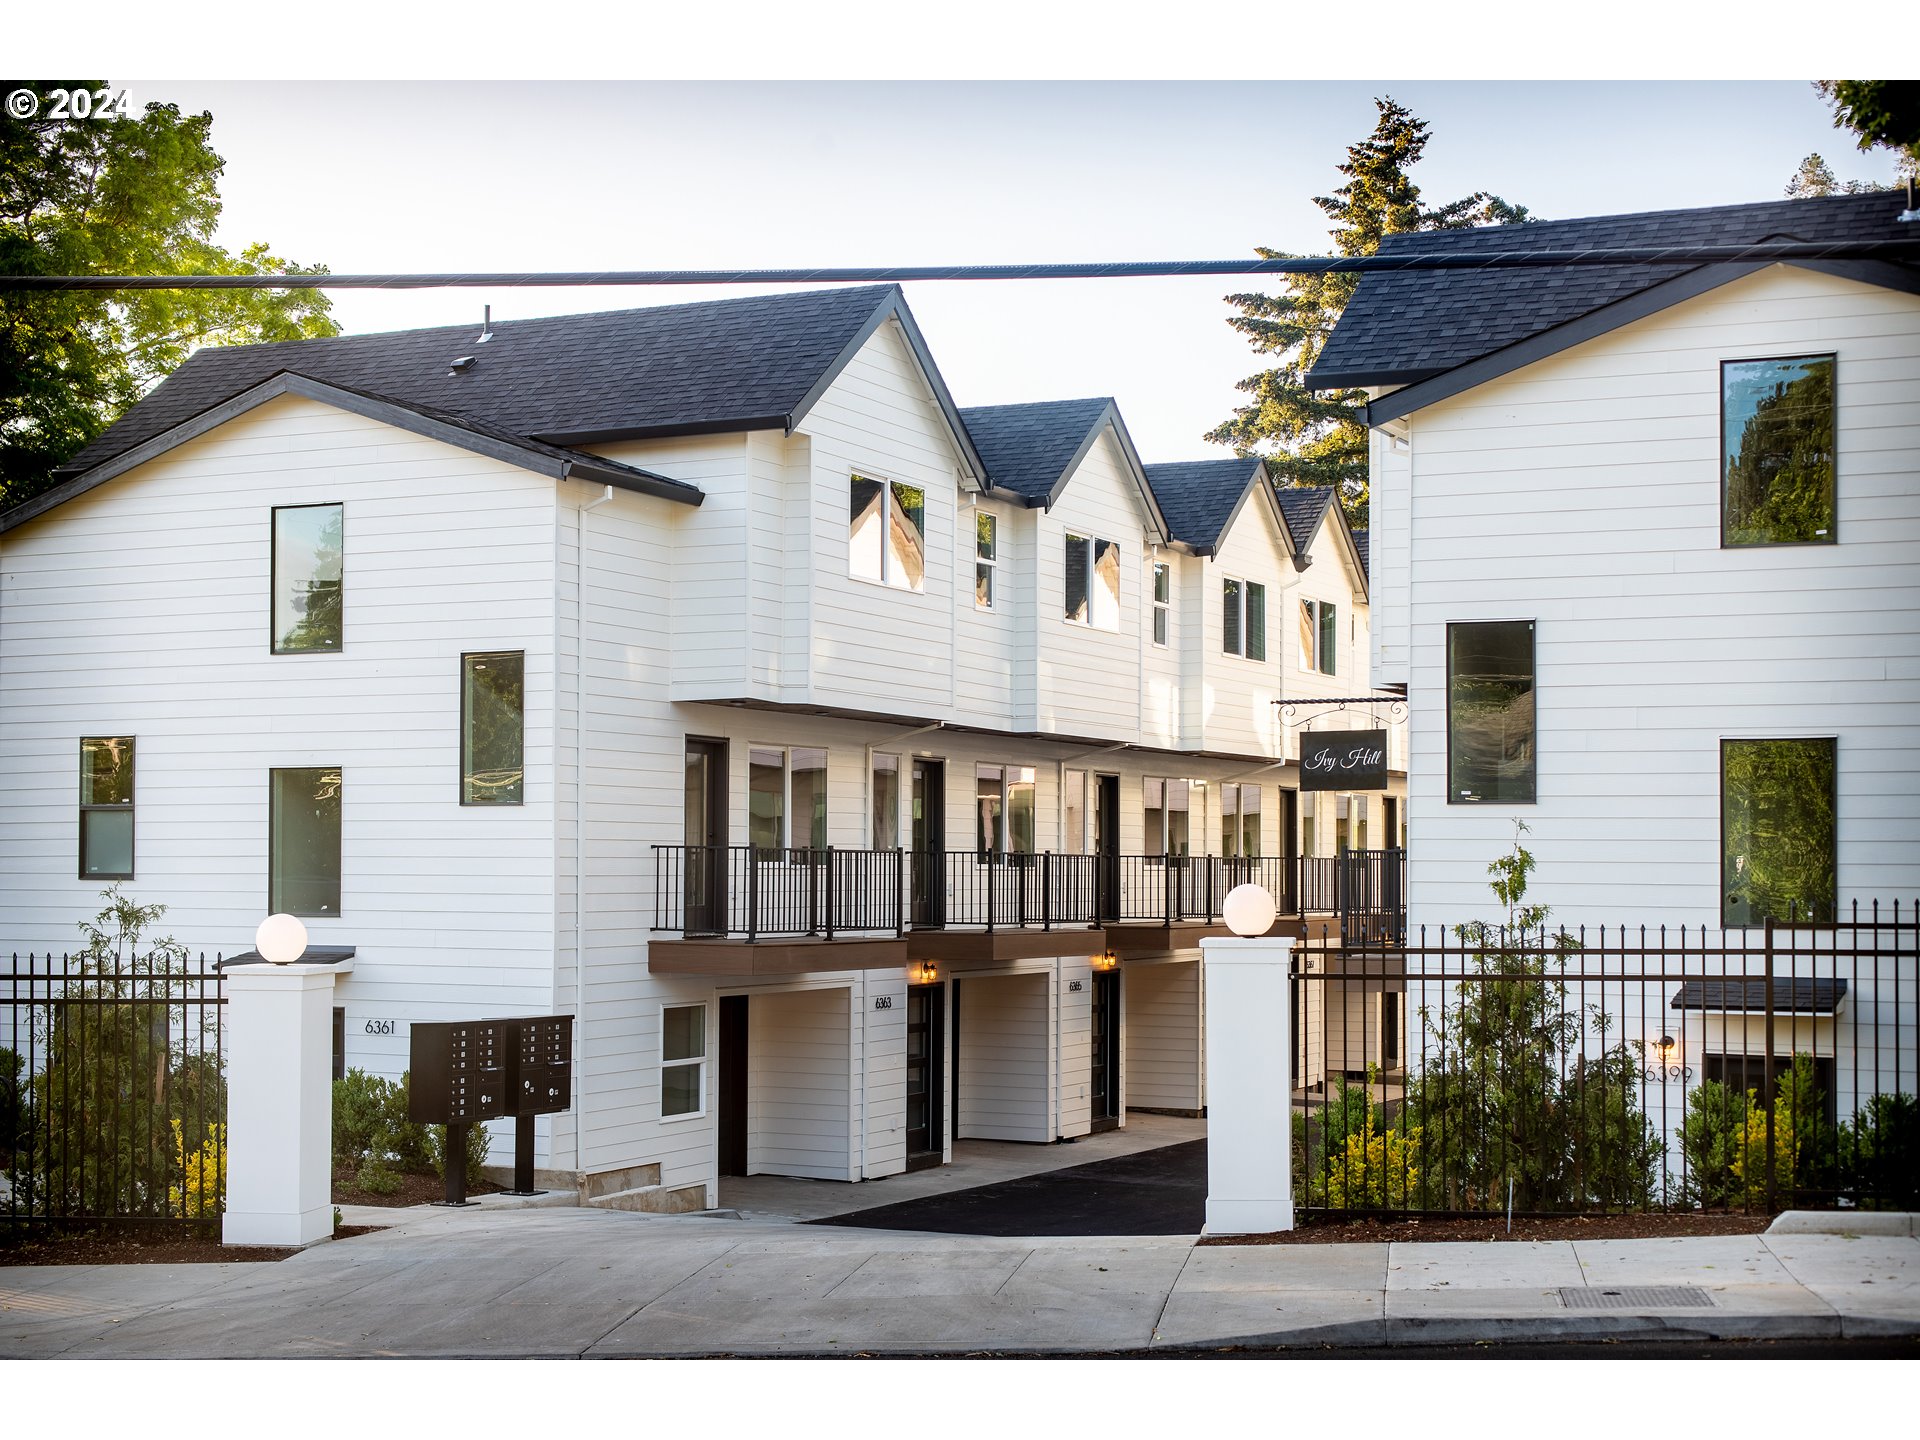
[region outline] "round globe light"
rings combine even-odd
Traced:
[[[1264,887],[1250,883],[1237,886],[1226,895],[1223,903],[1222,914],[1226,924],[1236,935],[1249,938],[1265,935],[1275,922],[1278,912],[1275,900]]]
[[[256,948],[261,957],[276,965],[290,964],[298,960],[305,952],[307,945],[307,930],[301,920],[289,914],[275,914],[266,918],[256,930]]]

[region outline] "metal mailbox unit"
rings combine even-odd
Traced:
[[[422,1022],[410,1027],[409,1117],[416,1122],[444,1124],[447,1128],[445,1205],[466,1205],[465,1143],[471,1124],[511,1116],[515,1122],[514,1195],[535,1195],[533,1116],[567,1111],[571,1087],[572,1015],[554,1015],[450,1022]]]

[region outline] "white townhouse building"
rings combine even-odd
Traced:
[[[1406,690],[1410,713],[1409,800],[1417,815],[1409,873],[1409,934],[1489,914],[1486,864],[1512,844],[1517,817],[1539,862],[1530,893],[1564,923],[1738,932],[1792,916],[1823,922],[1920,894],[1920,256],[1902,258],[1550,266],[1368,273],[1308,379],[1319,389],[1365,388],[1371,443],[1374,680]],[[1900,195],[1883,193],[1387,237],[1387,255],[1920,239]],[[1808,1013],[1775,1043],[1833,1054],[1833,1038],[1809,1033],[1849,997],[1816,959],[1792,1008]],[[1708,1002],[1678,993],[1647,1021],[1651,1037],[1680,1024]],[[1912,1092],[1910,961],[1898,1018],[1907,1040],[1900,1086]],[[1747,1046],[1733,1022],[1709,1050]]]
[[[0,934],[10,949],[63,948],[107,882],[170,908],[163,929],[200,949],[241,952],[266,912],[304,916],[316,954],[354,954],[339,991],[337,1063],[398,1076],[413,1021],[561,1012],[577,1017],[573,1105],[539,1126],[538,1161],[615,1204],[663,1210],[711,1207],[728,1173],[866,1180],[949,1158],[956,1137],[1051,1142],[1124,1122],[1128,1107],[1204,1111],[1198,948],[1232,883],[1259,879],[1298,915],[1307,855],[1398,843],[1398,795],[1296,797],[1298,732],[1321,721],[1307,699],[1370,696],[1365,555],[1337,508],[1275,493],[1254,461],[1145,467],[1110,399],[957,410],[899,289],[870,287],[199,352],[67,468],[52,492],[0,520]]]

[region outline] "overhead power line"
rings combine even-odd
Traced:
[[[1784,260],[1920,261],[1920,236],[1914,238],[1816,243],[1771,241],[1762,244],[1413,253],[1347,257],[872,267],[812,267],[687,270],[112,276],[0,275],[0,291],[390,289],[881,283],[891,282],[1098,279],[1215,276],[1308,275],[1612,265],[1692,266],[1717,263],[1760,263]]]

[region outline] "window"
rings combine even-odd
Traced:
[[[1723,924],[1731,926],[1757,925],[1794,916],[1815,921],[1832,921],[1836,904],[1836,741],[1832,738],[1806,739],[1726,739],[1721,744],[1723,861],[1721,873]]]
[[[134,874],[134,737],[84,738],[80,741],[79,852],[79,879],[131,879]]]
[[[993,609],[995,605],[997,558],[997,517],[984,511],[977,511],[975,519],[976,544],[976,605],[982,609]]]
[[[1155,645],[1164,647],[1169,644],[1171,605],[1170,565],[1156,562],[1153,566],[1153,601],[1152,638]]]
[[[1835,542],[1835,356],[1819,356],[1722,362],[1722,404],[1723,546]]]
[[[1368,800],[1365,795],[1355,796],[1353,805],[1354,819],[1354,848],[1365,851],[1368,847]]]
[[[1111,631],[1119,629],[1120,589],[1120,548],[1115,542],[1069,534],[1065,538],[1065,593],[1064,616],[1068,622]]]
[[[1225,856],[1256,857],[1260,855],[1261,791],[1258,785],[1223,784],[1221,788],[1220,814],[1221,854]]]
[[[824,849],[827,843],[826,818],[826,750],[815,748],[750,747],[749,758],[749,845],[764,849]]]
[[[1145,847],[1147,856],[1187,856],[1190,852],[1190,782],[1184,779],[1167,779],[1147,776],[1143,783]]]
[[[1302,844],[1301,853],[1306,856],[1318,855],[1317,834],[1317,792],[1303,791],[1299,797],[1302,832]]]
[[[1337,675],[1337,606],[1332,602],[1320,600],[1301,600],[1299,632],[1299,667],[1301,671]]]
[[[891,755],[877,754],[873,756],[872,783],[872,819],[871,840],[872,848],[880,850],[898,848],[899,842],[900,789],[899,757]]]
[[[983,857],[989,854],[1035,854],[1035,768],[1030,766],[978,765],[976,769],[976,850]]]
[[[1535,803],[1535,772],[1534,629],[1531,620],[1449,624],[1447,631],[1449,803]]]
[[[849,536],[850,576],[907,591],[922,592],[924,584],[925,491],[898,481],[886,482],[855,475],[851,477],[851,498]]]
[[[1223,582],[1223,652],[1258,661],[1265,660],[1265,585],[1227,577]]]
[[[1401,1070],[1403,1061],[1404,1009],[1404,994],[1385,990],[1380,996],[1380,1052],[1383,1070]]]
[[[277,507],[272,512],[271,586],[272,590],[272,653],[337,652],[343,648],[343,508],[342,504]]]
[[[663,1007],[661,1014],[661,1118],[696,1116],[704,1113],[705,1005]]]
[[[338,767],[275,769],[270,772],[269,911],[299,916],[334,917],[341,911],[342,770]]]
[[[524,801],[524,651],[462,655],[462,778],[461,801],[462,805],[521,805]]]
[[[1335,853],[1340,854],[1351,848],[1351,808],[1349,796],[1343,794],[1335,796]]]
[[[1087,773],[1080,770],[1069,769],[1064,772],[1065,792],[1062,799],[1065,832],[1063,840],[1063,852],[1070,854],[1087,853],[1086,811]]]

